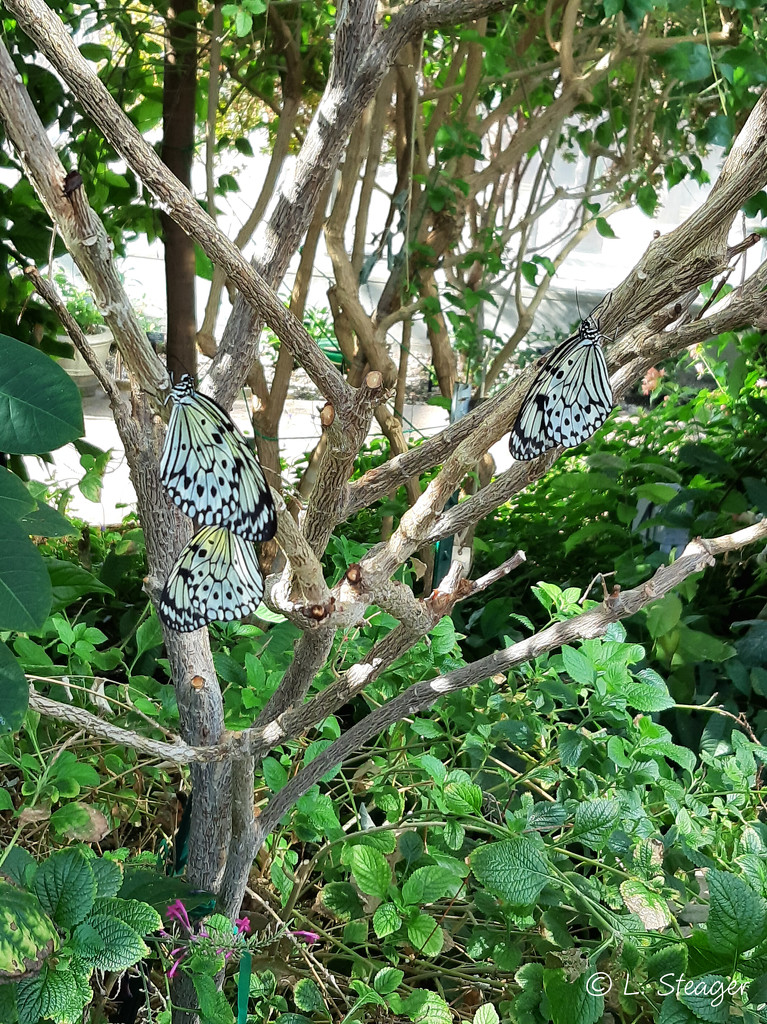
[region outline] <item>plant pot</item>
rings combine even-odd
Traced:
[[[97,390],[98,384],[95,378],[79,351],[75,350],[74,359],[62,358],[58,360],[59,364],[75,382],[83,395],[92,395]],[[105,365],[113,339],[113,334],[109,329],[105,328],[94,334],[86,335],[86,339],[101,363]],[[69,336],[64,334],[58,334],[59,340],[70,342]]]

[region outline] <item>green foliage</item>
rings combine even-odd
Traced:
[[[90,979],[95,969],[117,971],[130,967],[150,952],[143,938],[161,927],[158,913],[145,903],[115,897],[122,876],[117,862],[98,858],[87,848],[72,847],[56,852],[36,866],[33,859],[12,847],[5,850],[3,871],[10,880],[0,882],[0,1005],[5,1011],[2,1019],[9,1024],[38,1024],[43,1020],[64,1024],[80,1019],[92,996]]]

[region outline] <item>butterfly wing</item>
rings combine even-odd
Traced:
[[[575,447],[599,429],[609,416],[613,402],[608,372],[600,341],[599,321],[593,315],[609,301],[609,296],[581,323],[578,330],[547,355],[524,400],[510,434],[510,452],[518,461],[527,461],[556,446]]]
[[[604,423],[612,410],[613,399],[606,362],[598,337],[593,339],[582,333],[576,344],[559,358],[549,384],[543,410],[543,430],[554,446],[560,444],[566,448],[575,447],[594,434]]]
[[[547,358],[526,395],[510,434],[510,450],[513,458],[519,461],[529,461],[554,446],[544,432],[544,413],[548,385],[551,379],[551,372],[549,368],[549,358]]]
[[[185,376],[172,392],[174,400],[160,465],[161,478],[174,503],[187,515],[209,526],[221,526],[251,541],[271,540],[276,531],[276,515],[271,495],[256,457],[227,413],[212,400],[195,391],[191,377]]]
[[[231,621],[245,616],[257,608],[263,594],[263,581],[253,543],[227,530],[212,526],[202,528],[185,547],[171,570],[160,600],[158,612],[163,623],[179,632],[187,632],[200,628],[212,621]]]

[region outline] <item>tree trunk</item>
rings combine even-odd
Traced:
[[[197,0],[173,0],[168,9],[164,70],[162,159],[184,185],[191,189],[191,172],[194,153],[195,113],[197,62],[197,32],[196,28]],[[167,367],[173,378],[177,380],[183,373],[195,373],[195,341],[196,331],[195,298],[195,242],[163,211],[160,215],[165,251],[167,333]]]

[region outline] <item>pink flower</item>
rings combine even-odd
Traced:
[[[180,899],[178,899],[167,907],[165,916],[170,920],[175,920],[182,924],[189,933],[193,930],[185,907]]]
[[[316,943],[320,941],[320,937],[318,934],[311,931],[299,930],[295,930],[290,933],[293,937],[301,939],[308,944]]]
[[[250,933],[251,925],[249,918],[244,917],[235,920],[236,931],[235,934],[246,934]]]

